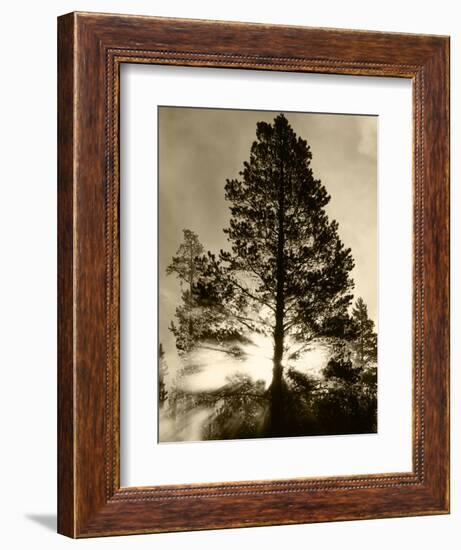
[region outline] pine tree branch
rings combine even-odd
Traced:
[[[307,342],[303,343],[299,348],[294,351],[291,351],[293,347],[298,343],[296,342],[287,348],[286,352],[291,354],[289,355],[298,354],[308,350],[312,344],[314,340],[314,338],[310,338]]]
[[[275,308],[260,297],[254,295],[250,292],[244,287],[231,278],[229,278],[229,282],[238,288],[246,295],[255,301],[256,301],[261,304],[266,306],[270,309],[275,312]]]
[[[249,267],[251,272],[260,279],[267,291],[267,292],[272,293],[274,292],[274,288],[269,286],[262,275],[254,268],[254,264],[251,262],[246,258],[245,260],[247,263]]]

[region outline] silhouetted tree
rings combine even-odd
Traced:
[[[204,251],[203,245],[200,242],[197,234],[188,229],[184,229],[183,232],[184,239],[166,270],[168,275],[173,274],[179,279],[182,291],[181,295],[182,299],[182,304],[176,308],[175,316],[177,321],[171,323],[170,328],[176,339],[176,344],[177,348],[180,353],[186,353],[192,349],[200,334],[201,316],[197,311],[197,306],[194,296],[193,290],[200,274],[202,263],[200,258]]]
[[[225,231],[231,247],[230,251],[221,251],[218,257],[209,252],[204,271],[197,284],[198,297],[209,304],[224,307],[231,313],[234,322],[241,327],[270,334],[274,343],[272,381],[269,390],[270,399],[268,429],[270,435],[282,435],[285,429],[285,415],[283,374],[287,335],[298,344],[297,352],[314,339],[324,336],[341,336],[348,318],[347,311],[352,299],[350,292],[354,284],[349,275],[354,265],[350,249],[346,249],[338,236],[338,222],[329,220],[325,210],[330,198],[324,186],[314,177],[311,167],[312,153],[306,141],[296,135],[285,116],[280,113],[272,123],[257,122],[256,138],[251,147],[249,162],[245,162],[239,179],[226,180],[225,197],[230,204],[231,218],[229,226]]]
[[[367,308],[363,300],[359,297],[353,310],[351,319],[353,339],[338,341],[333,349],[333,353],[322,372],[326,385],[326,391],[320,393],[315,403],[316,415],[319,422],[319,428],[322,433],[368,433],[375,432],[377,427],[377,403],[376,334],[374,330],[374,323],[368,317]]]
[[[369,363],[377,361],[377,335],[374,329],[374,322],[368,316],[367,306],[360,296],[356,301],[356,302],[352,311],[352,321],[357,335],[352,347],[355,353],[358,364],[362,368]]]
[[[165,356],[165,352],[163,348],[162,343],[160,343],[159,348],[159,356],[158,387],[158,391],[159,405],[162,406],[166,400],[168,396],[168,392],[166,388],[165,379],[168,373],[168,369]]]

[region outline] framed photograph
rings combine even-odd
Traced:
[[[447,37],[73,12],[58,19],[58,232],[59,236],[58,387],[58,531],[72,538],[449,513],[449,41]]]

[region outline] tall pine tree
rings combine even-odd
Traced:
[[[349,275],[354,265],[350,249],[345,248],[339,237],[337,222],[328,218],[325,208],[331,199],[321,182],[314,177],[311,165],[312,153],[306,141],[296,135],[285,116],[280,113],[272,123],[258,122],[256,132],[256,138],[251,147],[249,162],[245,162],[239,179],[226,180],[225,197],[230,205],[231,218],[229,227],[225,229],[230,245],[230,251],[221,251],[218,258],[209,252],[206,269],[198,281],[197,290],[202,301],[226,307],[241,325],[270,335],[273,340],[273,375],[269,390],[269,415],[267,431],[271,435],[283,435],[284,425],[284,360],[289,354],[287,339],[297,344],[296,353],[315,339],[324,336],[342,336],[348,321],[347,311],[352,299],[351,290],[354,284]]]

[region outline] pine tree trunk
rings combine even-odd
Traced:
[[[274,334],[273,375],[270,390],[270,407],[269,430],[269,435],[274,436],[278,436],[283,435],[284,418],[283,409],[283,394],[282,383],[283,367],[282,363],[283,351],[283,331],[282,334]]]
[[[284,320],[285,298],[284,294],[285,280],[285,266],[284,257],[285,237],[284,233],[285,201],[285,181],[283,158],[282,157],[280,174],[278,204],[278,233],[276,274],[277,278],[276,291],[276,304],[274,338],[273,376],[270,388],[269,435],[274,436],[278,436],[283,435],[285,419],[284,420],[282,379],[283,373],[283,363],[282,365],[284,342]],[[282,155],[283,157],[283,142],[282,144]]]

